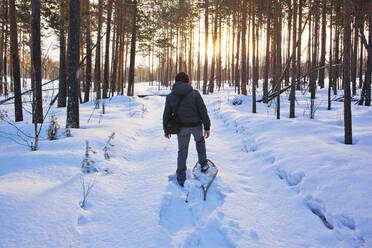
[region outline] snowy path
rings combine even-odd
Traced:
[[[164,138],[161,123],[164,101],[163,97],[134,98],[118,97],[106,102],[107,113],[101,117],[98,109],[89,123],[87,121],[93,109],[93,102],[81,106],[81,129],[73,131],[73,137],[43,142],[40,151],[24,153],[23,148],[15,145],[8,150],[0,150],[0,157],[11,164],[0,167],[0,203],[0,221],[0,238],[0,247],[126,247],[283,247],[363,247],[366,242],[364,238],[371,235],[367,229],[360,231],[358,224],[369,227],[367,211],[365,222],[351,218],[352,214],[336,211],[332,205],[319,199],[328,199],[312,190],[314,184],[318,190],[328,186],[312,182],[314,175],[309,175],[303,166],[303,155],[282,157],[277,154],[289,153],[291,143],[279,144],[278,138],[289,133],[280,133],[289,127],[300,129],[307,126],[285,120],[278,122],[261,115],[247,114],[244,105],[240,109],[227,104],[226,95],[204,96],[212,122],[211,137],[206,140],[208,158],[215,162],[220,172],[208,192],[207,201],[202,200],[202,190],[190,184],[183,190],[167,178],[176,173],[177,141],[173,136],[170,141]],[[81,209],[78,204],[81,199],[80,170],[79,165],[83,157],[85,140],[89,140],[90,144],[99,153],[92,156],[101,172],[108,167],[109,174],[100,172],[85,209]],[[108,162],[101,154],[106,139],[112,132],[116,133],[110,153],[111,158]],[[194,142],[191,138],[187,164],[190,171],[197,160]],[[304,140],[295,131],[292,144],[298,145]],[[282,164],[299,163],[298,170],[291,171]],[[322,216],[333,229],[329,229],[321,220]],[[189,202],[185,204],[185,194],[189,190]],[[356,188],[355,192],[360,192],[362,198],[365,191]],[[22,158],[18,164],[16,157],[22,153]],[[281,151],[275,151],[271,144],[276,145]],[[221,99],[226,102],[221,109]],[[362,154],[366,157],[371,156],[366,152]],[[306,179],[312,184],[303,184]],[[369,210],[368,201],[364,209]],[[65,116],[63,111],[57,115]],[[243,109],[244,115],[238,114]]]

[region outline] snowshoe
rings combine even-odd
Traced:
[[[217,167],[215,165],[211,160],[207,159],[207,161],[206,165],[207,169],[203,173],[203,167],[197,162],[192,170],[192,174],[194,178],[201,182],[201,188],[203,189],[204,195],[204,200],[206,200],[207,191],[213,182],[217,175],[218,171]]]

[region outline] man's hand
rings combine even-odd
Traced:
[[[171,134],[164,133],[164,137],[170,139],[171,138]]]
[[[210,130],[204,130],[204,136],[206,140],[210,135]]]

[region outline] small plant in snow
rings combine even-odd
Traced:
[[[51,140],[56,140],[57,138],[59,127],[55,114],[52,114],[50,118],[50,124],[48,130],[48,139]]]
[[[83,198],[79,205],[80,205],[81,208],[84,208],[88,197],[96,181],[97,173],[95,173],[95,175],[91,177],[88,184],[86,184],[84,176],[81,176],[80,180],[81,180],[82,189],[83,193]]]
[[[66,137],[71,137],[71,130],[68,126],[65,131]]]
[[[81,163],[82,172],[84,173],[97,172],[98,172],[97,168],[96,168],[92,165],[96,162],[90,158],[90,153],[96,154],[96,152],[89,146],[89,142],[87,140],[86,143],[85,157]]]
[[[96,99],[95,102],[95,109],[99,109],[100,107],[100,99]]]
[[[239,97],[235,97],[232,101],[232,104],[235,105],[241,105],[243,102],[244,101],[240,98]]]
[[[104,153],[104,156],[106,160],[109,160],[110,158],[109,151],[110,153],[110,147],[111,147],[115,146],[110,142],[114,139],[115,133],[113,132],[109,137],[109,138],[106,144],[103,149]]]
[[[147,107],[146,109],[145,104],[142,104],[142,111],[143,113],[147,112]]]

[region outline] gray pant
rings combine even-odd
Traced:
[[[186,179],[186,161],[188,154],[188,148],[191,134],[193,134],[196,144],[196,148],[198,155],[198,163],[202,164],[206,163],[206,148],[202,125],[201,126],[181,128],[180,132],[177,134],[178,144],[178,148],[177,171],[177,178],[178,182],[184,182]]]

